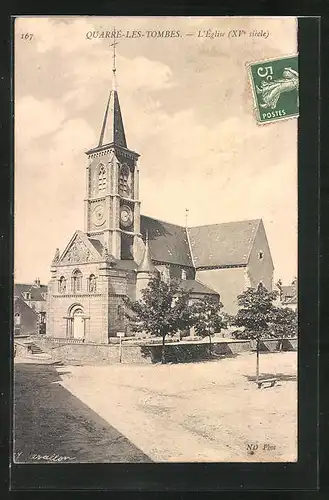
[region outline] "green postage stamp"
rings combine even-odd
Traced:
[[[265,123],[299,116],[299,84],[298,61],[298,55],[286,57],[262,61],[248,64],[248,69],[252,87],[256,114],[258,123]]]

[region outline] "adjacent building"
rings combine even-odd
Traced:
[[[38,277],[33,284],[28,284],[16,283],[14,286],[14,331],[16,335],[19,334],[46,333],[46,316],[47,294],[47,286],[40,283],[40,279]]]
[[[296,311],[298,307],[298,287],[297,278],[295,278],[290,285],[283,285],[279,282],[278,286],[279,290],[279,294],[280,304],[284,307],[288,307],[291,309]]]

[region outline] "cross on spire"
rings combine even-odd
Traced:
[[[112,55],[113,61],[113,66],[112,70],[115,74],[116,70],[116,44],[117,46],[119,42],[116,41],[114,36],[114,42],[109,46],[113,47],[113,57]]]
[[[188,221],[189,209],[187,208],[185,208],[185,227],[188,227]]]
[[[110,44],[111,47],[113,47],[113,53],[112,57],[113,61],[112,71],[113,75],[113,90],[116,90],[116,46],[117,46],[119,42],[117,40],[116,42],[115,29],[114,27],[113,32],[113,37],[114,39],[113,43]]]

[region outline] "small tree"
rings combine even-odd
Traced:
[[[213,299],[209,297],[205,297],[205,298],[194,303],[191,308],[192,310],[192,321],[196,331],[202,337],[209,336],[209,351],[210,357],[212,354],[212,344],[211,339],[212,335],[216,332],[220,332],[222,328],[228,328],[221,314],[221,309],[223,308],[223,304],[221,302],[217,302]]]
[[[173,334],[182,329],[189,327],[191,323],[191,317],[188,303],[189,301],[189,294],[179,288],[179,281],[172,279],[168,282],[162,281],[158,276],[154,276],[149,282],[147,287],[142,292],[142,297],[140,300],[133,302],[126,298],[126,304],[130,312],[129,316],[138,321],[138,328],[152,335],[160,336],[162,339],[162,353],[161,357],[162,363],[165,363],[165,339],[169,333]]]
[[[256,351],[257,355],[256,370],[256,379],[259,380],[259,345],[261,337],[265,334],[270,334],[270,324],[274,316],[273,316],[275,308],[273,304],[277,296],[277,291],[269,292],[261,282],[257,288],[249,288],[237,297],[238,300],[239,310],[233,322],[234,325],[240,327],[244,327],[244,330],[235,332],[235,336],[238,338],[247,339],[252,339],[256,340]]]
[[[273,309],[271,323],[270,327],[272,336],[281,339],[280,347],[280,351],[282,348],[283,340],[284,338],[293,337],[297,336],[298,330],[298,312],[287,307],[283,308],[278,307]]]

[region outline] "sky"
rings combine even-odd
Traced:
[[[247,63],[295,54],[297,50],[297,26],[295,18],[247,18],[95,17],[18,18],[15,23],[14,85],[15,145],[15,191],[14,195],[15,227],[15,282],[31,282],[38,276],[44,284],[50,280],[49,268],[56,248],[64,249],[75,231],[84,229],[84,211],[86,150],[97,145],[108,95],[111,88],[112,48],[113,39],[100,37],[104,31],[123,30],[117,46],[117,85],[128,146],[139,154],[141,213],[184,226],[187,207],[189,226],[263,218],[275,268],[275,278],[289,284],[297,272],[297,118],[260,125],[256,123]],[[181,36],[162,37],[151,34],[163,30],[180,32]],[[129,38],[133,30],[142,32],[141,38]],[[246,32],[235,38],[231,29]],[[265,33],[265,36],[250,36],[250,33]],[[207,36],[220,33],[224,36]]]

